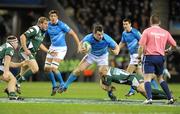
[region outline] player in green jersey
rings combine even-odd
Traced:
[[[4,42],[4,44],[0,46],[0,80],[6,81],[8,83],[7,90],[8,94],[9,92],[8,96],[10,100],[23,100],[23,98],[16,95],[15,90],[16,92],[16,79],[13,75],[9,70],[10,67],[14,67],[14,68],[23,66],[24,62],[18,63],[11,62],[11,59],[14,54],[14,50],[17,49],[18,45],[18,41],[16,37],[14,36],[8,36],[6,42],[5,44]]]
[[[100,82],[102,89],[103,89],[108,92],[108,95],[112,101],[117,100],[115,95],[113,94],[113,90],[115,90],[115,87],[111,85],[112,82],[120,84],[124,84],[131,85],[136,91],[140,93],[145,97],[146,97],[146,93],[144,87],[144,81],[143,77],[135,74],[131,74],[124,70],[117,68],[109,67],[107,75],[101,78]],[[157,89],[152,89],[152,93],[153,99],[165,99],[167,98],[166,94],[162,91]]]
[[[30,76],[35,73],[38,72],[39,68],[37,62],[35,58],[35,56],[39,48],[43,51],[47,53],[49,53],[53,55],[53,52],[49,52],[47,48],[42,44],[43,40],[45,37],[45,33],[47,29],[48,25],[48,19],[45,17],[40,17],[38,20],[37,25],[31,27],[24,33],[20,36],[21,47],[20,52],[21,57],[25,60],[27,60],[27,65],[26,65],[22,67],[19,75],[17,79],[18,83],[18,86],[16,87],[20,88],[20,83],[24,80],[28,79],[29,77]]]

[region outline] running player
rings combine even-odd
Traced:
[[[104,33],[103,28],[103,26],[99,24],[95,24],[93,28],[93,33],[91,33],[85,36],[83,40],[81,41],[81,45],[80,52],[85,53],[89,52],[81,61],[79,64],[70,75],[68,79],[62,88],[59,88],[59,91],[60,93],[66,90],[71,83],[76,80],[80,73],[81,72],[87,68],[89,66],[94,63],[97,63],[98,68],[99,66],[98,73],[99,71],[99,76],[102,77],[106,75],[108,68],[108,58],[109,52],[108,54],[108,49],[110,49],[113,54],[117,55],[119,52],[119,47],[115,41],[108,35]],[[89,50],[84,46],[84,42],[88,43],[91,45],[91,49]]]
[[[48,25],[48,19],[45,17],[40,17],[38,20],[37,25],[31,27],[24,33],[20,36],[21,46],[22,46],[19,52],[20,52],[21,57],[25,60],[27,60],[27,65],[23,66],[21,69],[19,76],[17,78],[18,83],[18,87],[20,87],[19,83],[20,84],[23,81],[29,78],[29,76],[30,76],[35,73],[38,72],[39,68],[37,62],[35,58],[35,56],[39,48],[45,52],[51,54],[53,54],[53,52],[50,52],[42,43],[42,42],[45,37],[45,33],[47,29]]]

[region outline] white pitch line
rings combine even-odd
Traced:
[[[127,99],[122,99],[117,101],[113,101],[100,99],[60,99],[44,98],[25,98],[25,100],[21,101],[14,100],[10,100],[7,98],[0,98],[0,102],[3,103],[50,103],[67,104],[98,104],[115,105],[144,105],[142,104],[143,100],[139,100]],[[165,104],[165,100],[154,100],[153,103],[153,105],[164,106],[178,106],[178,107],[180,106],[180,102],[176,102],[175,104],[171,105],[169,105]]]

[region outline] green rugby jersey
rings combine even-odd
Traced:
[[[14,48],[8,43],[4,43],[4,44],[0,46],[0,65],[3,65],[3,60],[6,55],[13,56],[14,54]]]
[[[31,27],[23,34],[26,36],[26,44],[27,48],[32,52],[30,53],[36,53],[39,48],[40,45],[43,41],[45,37],[45,31],[42,30],[36,25]],[[23,49],[21,46],[20,52],[24,51],[23,50]]]
[[[107,74],[106,83],[108,83],[110,86],[111,82],[113,82],[121,84],[129,84],[129,85],[133,83],[134,80],[138,80],[136,81],[141,82],[143,81],[143,77],[133,74],[131,74],[124,70],[116,68],[113,68],[111,67],[108,72]]]

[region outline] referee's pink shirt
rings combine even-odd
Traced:
[[[142,36],[139,42],[139,46],[140,45],[144,47],[144,55],[160,55],[164,56],[165,54],[165,49],[166,43],[170,44],[172,46],[176,46],[176,42],[175,41],[172,37],[169,32],[156,25],[155,25],[153,26],[152,26],[148,28],[143,31]]]

